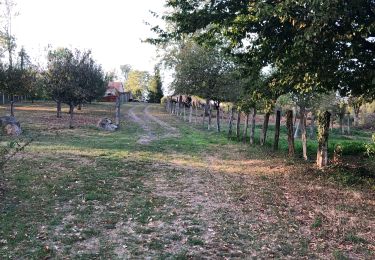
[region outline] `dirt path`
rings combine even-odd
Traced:
[[[163,138],[178,137],[179,133],[178,129],[163,121],[152,115],[149,110],[150,105],[145,105],[141,112],[134,111],[138,108],[142,108],[144,106],[135,106],[128,110],[128,114],[132,121],[138,124],[146,133],[139,138],[137,142],[140,144],[144,145],[148,144],[153,141],[163,139]],[[161,128],[162,133],[156,134],[156,127]]]
[[[7,190],[4,198],[0,203],[0,259],[225,259],[348,259],[375,259],[375,195],[373,191],[340,186],[323,177],[312,166],[280,157],[257,147],[236,143],[212,131],[192,126],[175,116],[169,114],[159,105],[127,103],[122,111],[127,111],[126,122],[116,133],[104,133],[89,127],[63,131],[58,136],[53,132],[45,132],[23,158],[18,159],[6,170]],[[112,104],[99,104],[90,109],[85,107],[86,114],[104,113]],[[23,117],[33,123],[36,113],[25,113]],[[32,124],[27,124],[29,130],[38,131]]]
[[[246,155],[241,147],[235,144],[227,144],[216,149],[203,152],[197,161],[186,154],[171,153],[165,165],[157,162],[152,165],[155,173],[146,180],[145,184],[151,191],[152,197],[162,197],[166,202],[157,210],[159,214],[172,216],[168,221],[156,220],[149,223],[156,231],[148,235],[148,240],[168,241],[168,234],[174,234],[179,240],[165,245],[164,251],[173,254],[189,248],[187,255],[197,258],[236,258],[241,259],[249,257],[282,258],[335,258],[346,255],[352,258],[361,257],[374,249],[375,222],[373,217],[367,218],[359,217],[369,209],[374,213],[374,202],[368,194],[333,188],[328,185],[299,174],[307,170],[293,166],[287,166],[280,158],[266,160]],[[167,131],[177,132],[177,128],[164,121],[169,119],[147,105],[144,110],[145,117],[155,122]],[[351,250],[353,241],[349,240],[367,241],[357,246],[357,251]],[[342,209],[350,206],[351,210]],[[362,220],[357,222],[353,219]],[[342,226],[343,220],[346,224]]]
[[[156,140],[157,139],[155,135],[156,134],[153,134],[152,130],[149,124],[143,119],[136,115],[135,109],[138,108],[135,106],[128,110],[128,114],[132,121],[139,125],[145,132],[145,134],[140,137],[137,142],[140,144],[144,145],[148,144],[154,140]]]

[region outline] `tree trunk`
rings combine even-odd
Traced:
[[[327,111],[323,112],[318,114],[318,141],[317,162],[317,166],[319,167],[323,167],[327,165],[328,163],[328,140],[329,132],[330,118],[331,114]]]
[[[299,119],[297,124],[295,126],[294,139],[298,138],[299,134],[300,127],[301,123],[301,119]]]
[[[359,126],[359,119],[360,107],[356,108],[354,108],[354,126],[357,127]]]
[[[348,114],[347,117],[347,133],[349,136],[351,131],[350,118],[350,114]]]
[[[12,94],[10,104],[10,112],[11,116],[15,117],[14,116],[14,108],[15,100],[14,102],[14,97]]]
[[[208,114],[209,112],[208,117],[208,130],[210,130],[212,121],[212,110],[211,105],[209,105],[209,109]]]
[[[199,123],[198,122],[198,107],[196,104],[195,109],[195,124]]]
[[[203,115],[201,116],[203,117],[202,122],[204,128],[205,118],[207,113],[208,115],[209,105],[209,101],[207,98],[206,103],[204,107]]]
[[[238,140],[240,137],[240,129],[241,117],[241,113],[240,109],[238,109],[237,114],[236,130],[236,136]]]
[[[280,131],[281,115],[281,111],[279,110],[276,111],[275,128],[275,132],[274,141],[273,150],[276,151],[278,150],[279,141]]]
[[[183,108],[183,120],[186,121],[186,107],[184,103],[182,104]]]
[[[234,111],[235,109],[233,106],[231,109],[229,121],[228,128],[228,137],[231,137],[232,134],[233,124]]]
[[[256,120],[256,111],[257,113],[255,106],[252,110],[251,128],[250,133],[250,143],[252,146],[255,142],[255,136]]]
[[[295,127],[296,126],[297,118],[297,111],[296,107],[293,107],[293,126]]]
[[[190,104],[189,111],[189,123],[192,123],[192,118],[193,108],[192,104]]]
[[[300,109],[300,120],[301,134],[302,146],[303,152],[303,156],[304,160],[308,160],[307,155],[307,141],[306,124],[306,114],[305,107],[301,106]]]
[[[293,112],[292,110],[288,110],[286,114],[286,123],[288,138],[288,154],[290,157],[294,156],[295,152],[294,144],[293,125]]]
[[[243,133],[243,143],[246,143],[247,138],[247,134],[249,119],[249,113],[247,113],[246,116],[244,128]]]
[[[120,125],[120,113],[121,115],[120,111],[121,103],[121,98],[122,97],[118,96],[116,98],[115,114],[115,123],[118,127],[119,129]]]
[[[311,114],[311,118],[310,129],[310,138],[311,140],[315,139],[315,118],[313,114]]]
[[[217,108],[216,114],[216,118],[217,132],[219,133],[221,131],[220,124],[220,104],[219,102],[216,108]]]
[[[344,116],[343,115],[339,115],[340,125],[341,130],[341,134],[344,135],[345,134],[344,121]]]
[[[69,112],[70,116],[69,127],[71,129],[73,129],[73,119],[74,109],[74,105],[71,103],[69,107]]]
[[[57,118],[61,118],[62,117],[61,114],[61,101],[57,101]]]
[[[264,120],[262,128],[262,133],[260,139],[260,145],[264,146],[264,145],[266,141],[268,127],[270,114],[271,113],[267,112],[264,117]]]

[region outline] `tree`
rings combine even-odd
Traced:
[[[216,109],[217,117],[217,130],[220,131],[220,103],[233,98],[233,93],[237,94],[236,76],[237,74],[234,64],[226,55],[217,49],[201,46],[192,41],[187,41],[182,47],[176,56],[175,77],[173,84],[174,92],[179,94],[194,95],[204,98],[206,102],[204,117],[206,113],[210,114],[210,101],[212,101]]]
[[[25,50],[22,48],[18,55],[18,59],[15,65],[12,58],[5,66],[2,66],[1,77],[2,81],[1,87],[2,91],[6,93],[11,97],[10,106],[10,112],[11,116],[14,116],[14,109],[15,101],[14,96],[23,95],[31,85],[33,82],[33,78],[30,64],[28,61],[28,57]]]
[[[33,66],[28,69],[29,80],[29,84],[26,84],[25,93],[31,100],[33,104],[35,99],[40,98],[44,98],[48,96],[48,93],[46,93],[46,89],[44,84],[43,73],[40,69],[35,66]]]
[[[348,100],[348,104],[353,108],[354,116],[354,125],[357,126],[359,125],[359,114],[361,106],[363,105],[365,101],[363,97],[364,96],[355,97],[357,96],[350,96]]]
[[[216,0],[203,2],[191,0],[176,1],[170,0],[166,4],[173,10],[163,18],[168,22],[173,24],[173,30],[166,32],[157,27],[152,29],[159,34],[159,41],[178,38],[186,34],[198,34],[196,38],[206,43],[215,44],[225,42],[230,42],[226,46],[229,52],[242,56],[248,57],[250,64],[255,62],[262,66],[273,65],[277,70],[279,75],[277,85],[282,88],[292,87],[295,92],[299,94],[317,92],[323,93],[333,90],[339,91],[343,94],[362,95],[372,99],[375,97],[374,85],[375,79],[374,71],[375,65],[374,55],[375,47],[373,22],[375,2],[371,0],[349,1],[325,1],[321,0],[307,1],[243,1],[234,0],[224,1]]]
[[[127,64],[123,65],[120,65],[120,69],[125,82],[128,80],[129,74],[131,70],[131,65]]]
[[[69,104],[70,120],[69,127],[73,129],[73,121],[74,107],[85,102],[89,102],[98,97],[102,96],[105,91],[105,79],[104,74],[101,68],[91,57],[91,51],[85,51],[82,52],[78,50],[72,51],[66,48],[63,48],[48,52],[48,69],[44,75],[47,88],[50,95],[57,103],[57,116],[61,118],[61,103]]]
[[[30,76],[28,72],[29,58],[23,46],[17,56],[19,58],[15,64],[14,59],[15,51],[17,46],[16,44],[15,37],[12,32],[12,19],[19,14],[14,10],[16,5],[13,1],[9,0],[5,0],[1,5],[2,13],[1,17],[3,26],[0,31],[0,44],[3,49],[3,53],[6,53],[8,60],[1,67],[1,81],[0,86],[3,92],[8,94],[11,98],[10,105],[10,110],[11,116],[14,116],[14,105],[15,101],[14,96],[24,94],[24,91],[27,85],[30,84]]]
[[[134,98],[138,99],[139,100],[143,100],[147,95],[147,91],[150,78],[150,76],[148,72],[147,71],[131,70],[128,75],[128,78],[125,85],[125,89],[131,92]]]
[[[152,76],[150,82],[149,80],[148,93],[149,91],[148,101],[152,103],[160,103],[160,101],[163,96],[162,85],[160,73],[160,69],[157,67],[155,67],[154,75]]]

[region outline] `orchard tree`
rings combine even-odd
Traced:
[[[73,129],[73,118],[75,106],[91,101],[98,97],[102,96],[105,91],[105,77],[101,67],[92,59],[90,51],[80,51],[78,50],[72,51],[66,48],[51,51],[48,53],[48,69],[44,75],[47,88],[50,95],[57,103],[57,116],[61,118],[61,103],[65,103],[69,106],[70,120],[69,127]]]
[[[318,92],[324,93],[333,90],[340,91],[342,95],[350,94],[355,95],[363,95],[373,99],[375,95],[374,89],[374,59],[375,41],[372,40],[375,35],[373,24],[375,2],[371,0],[349,1],[325,1],[321,0],[315,1],[243,1],[234,0],[224,1],[216,0],[203,2],[191,0],[175,1],[171,0],[166,3],[172,10],[168,15],[164,16],[166,21],[173,24],[173,30],[166,32],[157,27],[153,28],[160,36],[157,40],[161,41],[180,37],[185,34],[197,34],[200,41],[213,43],[218,37],[221,41],[229,41],[228,50],[232,52],[247,56],[253,61],[265,66],[270,64],[277,68],[280,75],[278,83],[281,87],[292,86],[297,93]],[[317,158],[317,161],[324,163],[328,161],[327,158]],[[325,113],[324,119],[330,118]],[[328,153],[317,153],[324,156]],[[325,120],[320,120],[326,126]],[[357,84],[353,84],[353,78]]]
[[[235,68],[233,62],[226,57],[225,54],[216,49],[208,47],[201,46],[192,41],[187,41],[180,50],[177,56],[177,63],[175,67],[175,78],[173,84],[175,93],[190,95],[195,95],[204,98],[206,101],[203,123],[206,114],[210,114],[210,101],[213,101],[215,107],[217,112],[217,131],[220,132],[220,103],[230,98],[231,94],[230,89],[236,94],[236,87],[233,80],[236,74]]]
[[[15,64],[13,61],[13,58],[9,60],[9,62],[1,67],[1,88],[3,92],[7,94],[11,97],[10,106],[10,112],[11,116],[14,116],[14,108],[15,102],[14,97],[17,96],[24,95],[33,83],[32,68],[25,50],[22,48],[18,55],[18,58]]]

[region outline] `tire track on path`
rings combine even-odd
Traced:
[[[146,133],[138,139],[137,143],[145,145],[150,143],[153,141],[173,137],[179,137],[180,135],[179,130],[167,123],[152,115],[150,111],[149,112],[150,105],[146,105],[143,110],[143,118],[139,117],[134,110],[139,106],[133,106],[129,111],[128,109],[128,114],[132,121],[138,124]],[[156,135],[151,122],[155,123],[162,128],[163,134],[159,136]]]
[[[138,143],[144,145],[148,144],[154,140],[158,139],[157,138],[152,132],[150,126],[142,119],[135,114],[134,109],[138,106],[133,106],[128,112],[128,114],[133,121],[134,122],[138,124],[146,133],[139,138],[137,142]]]
[[[162,127],[166,134],[164,134],[161,138],[175,137],[179,137],[180,135],[179,131],[178,129],[163,121],[152,115],[149,110],[150,106],[149,105],[145,107],[144,112],[145,116],[149,119],[155,122]]]

